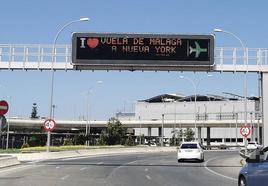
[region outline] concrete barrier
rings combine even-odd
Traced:
[[[0,168],[2,168],[6,167],[20,164],[20,160],[19,162],[17,157],[9,156],[0,156]]]

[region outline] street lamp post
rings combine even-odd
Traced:
[[[232,36],[238,40],[242,47],[243,51],[243,57],[244,65],[247,65],[246,60],[246,48],[244,44],[240,38],[238,36],[231,32],[227,31],[217,28],[213,30],[215,31],[213,32],[220,32],[228,34]],[[244,121],[246,126],[247,124],[247,70],[244,75],[244,86],[243,84],[244,88]],[[247,137],[245,140],[245,153],[247,153]]]
[[[162,120],[161,133],[161,147],[165,146],[164,145],[164,117],[165,117],[163,113],[162,116]]]
[[[87,122],[86,127],[86,135],[87,137],[89,133],[90,135],[90,128],[91,128],[89,120],[89,95],[93,89],[97,84],[101,84],[103,82],[101,81],[97,81],[96,84],[89,88],[86,94],[87,98],[87,120],[86,124]],[[86,141],[86,145],[89,145],[88,140]]]
[[[196,136],[197,130],[196,132],[197,126],[197,122],[196,118],[197,110],[197,88],[199,84],[202,81],[200,80],[197,82],[195,82],[191,79],[187,77],[183,76],[178,76],[182,79],[186,79],[187,80],[193,85],[194,89],[194,131],[195,141],[197,140]],[[213,75],[209,74],[206,76],[210,77]]]
[[[141,117],[140,116],[138,117],[139,119],[140,130],[139,139],[139,145],[141,145]]]
[[[74,20],[67,23],[63,26],[61,28],[57,33],[54,39],[52,51],[52,58],[51,75],[51,86],[50,97],[49,114],[49,118],[52,119],[53,102],[54,84],[54,69],[53,69],[55,61],[56,56],[56,43],[61,32],[68,26],[74,23],[82,21],[89,21],[89,18],[81,18],[78,20]],[[47,152],[49,152],[50,142],[50,132],[48,132],[47,135]]]

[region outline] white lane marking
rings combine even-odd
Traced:
[[[235,179],[231,177],[229,177],[219,173],[212,170],[207,167],[208,162],[212,161],[213,160],[217,159],[218,158],[214,158],[210,159],[204,163],[204,165],[205,169],[214,174],[221,177],[229,179],[233,181],[237,182],[237,179]]]
[[[61,167],[57,166],[56,169],[59,169]]]
[[[84,167],[79,170],[82,171],[88,168],[86,167]]]
[[[99,165],[103,164],[103,162],[99,162],[99,163],[96,164]]]
[[[63,180],[67,179],[70,175],[65,175],[65,176],[60,179]]]
[[[146,178],[149,180],[153,179],[148,175],[146,175]]]
[[[148,170],[148,168],[145,168],[146,173]]]

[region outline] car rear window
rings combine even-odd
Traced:
[[[181,149],[194,149],[198,148],[197,145],[198,144],[182,144],[181,147]]]

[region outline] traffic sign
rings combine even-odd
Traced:
[[[250,125],[246,124],[248,125],[244,124],[242,126],[241,124],[240,131],[241,135],[245,137],[246,138],[250,135],[251,131],[251,129]]]
[[[212,70],[214,63],[214,35],[191,35],[169,34],[132,34],[128,33],[124,34],[112,33],[74,33],[72,37],[72,62],[76,70],[158,70],[168,71],[181,70],[187,70],[204,71]]]
[[[5,100],[1,100],[0,103],[0,115],[5,115],[8,111],[9,107],[7,102]]]
[[[53,131],[56,127],[56,122],[52,119],[49,119],[45,120],[45,121],[43,125],[44,130],[48,132],[49,132]]]

